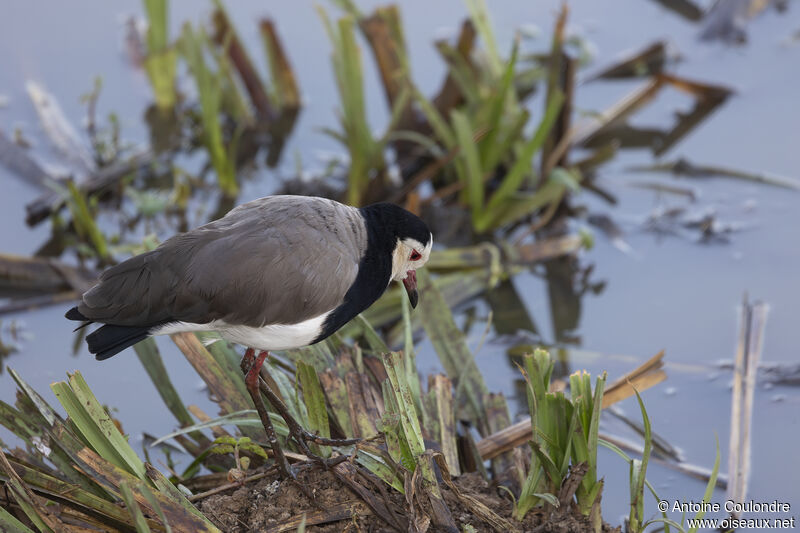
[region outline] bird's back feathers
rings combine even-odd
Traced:
[[[364,223],[357,210],[331,201],[317,198],[273,196],[240,205],[223,218],[167,240],[155,250],[132,258],[104,272],[97,285],[85,293],[77,310],[89,320],[121,326],[153,327],[176,321],[199,323],[221,320],[229,324],[257,327],[278,323],[297,323],[328,312],[337,307],[357,275],[358,265],[366,247]]]

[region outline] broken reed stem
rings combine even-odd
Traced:
[[[762,302],[749,303],[746,293],[741,310],[740,327],[734,366],[728,472],[729,478],[727,497],[732,500],[741,503],[745,501],[750,473],[751,426],[756,377],[761,356],[768,306]],[[738,517],[738,513],[732,513],[733,517]]]

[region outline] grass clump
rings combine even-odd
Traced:
[[[545,503],[557,506],[572,502],[572,493],[567,498],[559,492],[566,479],[572,474],[576,475],[578,482],[572,490],[579,513],[589,516],[596,532],[602,527],[599,505],[603,484],[597,475],[597,456],[599,420],[605,383],[605,375],[597,377],[593,393],[588,373],[575,373],[570,378],[570,398],[561,391],[550,391],[553,363],[548,353],[544,350],[537,349],[533,354],[524,355],[522,369],[526,384],[526,392],[531,419],[532,437],[530,444],[532,452],[529,470],[519,497],[515,502],[514,517],[520,520],[535,506]],[[580,475],[574,472],[580,467]]]

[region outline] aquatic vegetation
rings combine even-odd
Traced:
[[[586,191],[614,199],[593,181],[593,170],[625,148],[647,145],[658,155],[672,146],[728,98],[729,89],[667,74],[664,44],[659,43],[591,78],[644,77],[643,87],[596,118],[594,126],[581,132],[572,123],[576,71],[584,61],[567,52],[572,43],[565,37],[566,9],[557,17],[550,50],[543,54],[527,53],[516,38],[507,52],[497,45],[485,2],[471,0],[457,42],[439,41],[434,46],[448,70],[438,94],[424,95],[413,80],[399,7],[391,4],[365,15],[351,1],[339,0],[340,17],[318,10],[332,46],[331,63],[339,94],[338,129],[324,130],[348,151],[345,163],[332,165],[324,186],[309,192],[339,197],[354,205],[389,199],[418,211],[441,209],[468,246],[436,250],[418,281],[426,296],[414,316],[394,290],[325,344],[275,355],[263,376],[302,424],[322,437],[361,437],[358,446],[334,449],[312,444],[315,454],[352,458],[334,467],[333,475],[362,499],[340,515],[352,519],[367,510],[397,529],[407,530],[402,513],[411,512],[413,523],[454,528],[453,501],[496,530],[515,531],[534,516],[576,516],[597,532],[602,525],[599,503],[604,486],[596,465],[598,445],[619,452],[629,464],[630,530],[641,531],[655,521],[683,530],[666,516],[648,521],[644,502],[648,461],[658,446],[640,397],[643,427],[641,459],[632,459],[598,433],[601,409],[665,379],[659,357],[647,376],[629,375],[632,385],[615,388],[582,372],[569,377],[569,393],[556,390],[551,355],[526,341],[518,350],[530,418],[513,425],[505,397],[490,393],[452,308],[493,288],[510,299],[489,306],[516,314],[503,328],[536,330],[510,281],[514,275],[548,259],[568,260],[592,239],[566,232],[572,194]],[[174,223],[179,230],[193,213],[202,223],[233,206],[249,167],[277,166],[302,104],[299,85],[271,19],[257,23],[268,76],[260,74],[220,1],[215,1],[210,24],[184,24],[180,36],[169,40],[166,2],[144,1],[148,18],[146,69],[155,103],[147,112],[151,146],[133,150],[119,141],[120,123],[110,119],[108,130],[89,132],[91,151],[64,126],[48,129],[81,173],[65,183],[0,134],[0,149],[13,155],[13,169],[46,191],[27,209],[30,224],[50,218],[55,236],[50,253],[74,252],[85,264],[80,268],[54,260],[0,257],[1,282],[34,287],[41,294],[2,307],[6,311],[72,300],[95,275],[95,268],[132,252],[152,248],[159,239],[134,230],[138,220]],[[236,349],[213,334],[180,334],[172,338],[220,406],[220,415],[213,418],[182,402],[152,339],[136,345],[136,353],[179,428],[156,443],[175,440],[192,458],[179,468],[167,456],[168,480],[149,464],[150,447],[144,463],[78,373],[53,387],[69,418],[64,420],[12,371],[20,389],[17,405],[0,404],[0,421],[24,442],[25,449],[8,450],[0,477],[9,490],[0,500],[0,525],[13,531],[60,530],[60,521],[113,530],[162,531],[188,524],[195,530],[216,530],[192,504],[272,475],[261,429],[244,387]],[[669,86],[690,93],[696,106],[670,129],[644,135],[624,122]],[[503,517],[461,489],[452,479],[471,471],[505,486],[514,513]],[[364,72],[367,55],[359,43],[366,41],[380,76],[390,117],[383,131],[375,133],[367,113]],[[692,176],[719,175],[797,189],[790,178],[676,161],[646,168]],[[575,286],[551,299],[554,323],[566,316],[581,291],[602,291],[602,284],[588,282],[589,270],[550,261],[543,269],[563,268]],[[414,339],[423,330],[445,371],[422,380],[416,365]],[[114,231],[98,215],[133,210],[126,230]],[[573,326],[555,323],[557,351]],[[718,458],[704,496],[707,502],[717,480]],[[581,161],[568,157],[578,145],[591,151]],[[534,110],[528,98],[543,91],[542,109]],[[292,517],[285,527],[306,526],[306,515]],[[272,419],[281,440],[288,430],[276,415]],[[99,83],[85,100],[91,109],[99,96]],[[186,158],[200,155],[198,167],[184,168]],[[287,441],[294,463],[306,458]],[[21,264],[31,279],[15,277]],[[310,517],[309,526],[333,518]],[[39,88],[32,91],[40,101],[47,95]],[[60,124],[52,114],[41,120]]]

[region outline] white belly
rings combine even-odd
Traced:
[[[237,325],[231,325],[219,320],[204,324],[199,324],[184,322],[176,322],[165,325],[153,331],[152,335],[161,335],[181,332],[200,331],[216,331],[225,339],[243,346],[266,351],[292,349],[307,346],[321,334],[323,324],[329,313],[326,313],[317,317],[295,324],[274,324],[261,327],[253,327]]]

